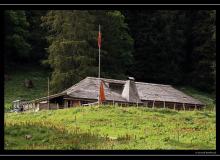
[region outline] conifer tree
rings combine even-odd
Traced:
[[[49,55],[48,58],[47,63],[49,63],[53,71],[52,76],[51,84],[54,92],[60,91],[64,89],[69,87],[75,83],[81,80],[87,76],[93,76],[96,74],[97,68],[95,64],[95,49],[90,45],[91,41],[96,41],[96,33],[97,33],[94,29],[94,17],[87,12],[89,11],[72,10],[74,11],[66,11],[57,10],[55,11],[49,11],[45,17],[43,17],[43,24],[47,29],[50,35],[47,37],[49,44],[48,51]]]
[[[95,20],[96,28],[98,28],[98,24],[102,25],[101,26],[102,37],[101,58],[101,76],[108,78],[123,79],[125,79],[128,75],[128,69],[131,64],[132,66],[133,60],[132,52],[133,50],[133,40],[131,36],[130,35],[129,36],[127,23],[125,23],[125,18],[123,14],[119,11],[113,10],[101,10],[97,11],[90,11],[91,14],[95,16]],[[96,42],[94,47],[98,46],[97,45]]]
[[[206,91],[211,92],[215,90],[213,87],[215,83],[215,75],[216,43],[215,33],[216,33],[215,25],[216,15],[215,11],[205,10],[201,10],[203,11],[193,11],[192,14],[191,18],[192,24],[192,31],[191,35],[192,39],[192,52],[191,54],[192,68],[191,72],[189,74],[189,78],[191,81],[191,85],[192,85],[198,88]]]
[[[4,11],[4,49],[5,57],[4,55],[5,61],[5,66],[7,67],[11,66],[8,64],[15,63],[19,63],[17,62],[23,63],[28,60],[31,56],[30,52],[31,48],[31,46],[28,42],[28,38],[29,34],[28,30],[29,24],[26,18],[26,16],[25,11],[21,10],[8,10]]]
[[[131,51],[132,53],[132,39],[127,32],[127,26],[124,22],[124,16],[118,11],[85,11],[75,10],[73,11],[49,11],[47,15],[43,19],[43,26],[48,29],[49,34],[47,38],[49,43],[48,51],[49,55],[46,61],[51,67],[53,71],[51,84],[55,92],[60,91],[89,76],[98,76],[98,48],[97,43],[98,29],[98,25],[101,25],[102,40],[101,51],[101,77],[110,78],[125,78],[127,67],[131,64],[132,58]]]

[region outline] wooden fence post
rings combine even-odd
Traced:
[[[194,109],[196,112],[197,107],[195,103],[195,109]]]
[[[155,99],[153,102],[153,109],[154,107]]]

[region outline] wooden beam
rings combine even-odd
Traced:
[[[165,100],[164,102],[164,109],[165,107]]]
[[[176,110],[176,103],[174,103],[174,110]]]
[[[155,99],[153,102],[153,109],[154,107]]]

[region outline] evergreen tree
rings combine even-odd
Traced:
[[[131,52],[132,50],[132,39],[127,32],[127,26],[124,22],[124,16],[118,11],[80,11],[49,11],[47,15],[43,19],[43,25],[48,29],[49,33],[48,39],[49,45],[48,51],[49,55],[48,62],[53,69],[51,85],[55,92],[60,91],[88,76],[98,76],[98,48],[97,43],[98,29],[98,25],[101,25],[102,40],[101,55],[101,77],[120,78],[125,78],[127,67],[131,64],[132,58]]]
[[[135,50],[133,54],[134,54],[135,64],[132,69],[133,74],[138,80],[143,81],[161,83],[180,83],[182,76],[182,65],[184,61],[185,53],[184,45],[186,40],[184,36],[184,26],[185,16],[179,11],[162,11],[140,10],[133,10],[131,11],[125,11],[124,14],[126,15],[127,19],[130,29],[130,33],[135,40],[134,47]],[[134,23],[136,22],[138,16],[138,22]]]
[[[22,63],[26,61],[30,58],[30,54],[31,46],[28,42],[27,39],[29,35],[28,29],[29,25],[28,20],[27,22],[25,11],[21,10],[6,10],[4,13],[4,33],[5,35],[4,40],[5,66],[7,69],[10,65],[8,64],[21,62]]]
[[[192,44],[193,44],[191,56],[193,64],[192,65],[192,69],[190,73],[189,74],[189,78],[191,81],[191,85],[203,90],[208,91],[210,92],[214,90],[213,86],[215,85],[215,65],[216,53],[215,22],[216,16],[215,11],[202,10],[204,11],[194,11],[193,10],[191,19],[192,23]]]
[[[188,85],[207,91],[211,92],[215,90],[215,62],[216,54],[215,23],[216,15],[215,11],[206,10],[202,11],[181,10],[181,11],[176,10],[171,11],[151,10],[128,10],[123,12],[126,18],[132,37],[134,40],[134,65],[131,69],[131,71],[138,80],[149,82],[164,83],[184,85]]]
[[[30,45],[31,43],[31,62],[33,63],[37,63],[39,64],[42,60],[43,59],[47,58],[46,55],[47,55],[46,52],[45,48],[48,46],[46,39],[46,32],[42,26],[41,27],[42,20],[41,22],[41,17],[45,15],[47,11],[43,10],[28,10],[24,12],[26,12],[27,20],[28,21],[30,25],[28,30],[29,34],[28,41]]]
[[[49,35],[47,38],[49,43],[48,52],[49,54],[47,62],[48,62],[53,70],[51,84],[54,92],[60,91],[66,88],[79,81],[87,76],[94,76],[97,72],[97,68],[95,64],[95,58],[96,50],[89,44],[96,40],[97,35],[93,25],[94,17],[87,12],[89,11],[81,11],[77,10],[71,11],[60,11],[49,11],[45,17],[43,17],[43,25],[48,29]]]
[[[101,75],[102,77],[119,79],[123,79],[127,78],[128,70],[129,72],[128,68],[131,64],[132,66],[133,59],[132,55],[133,47],[133,40],[129,34],[128,33],[128,27],[126,23],[125,22],[125,18],[120,11],[110,10],[101,10],[97,11],[90,11],[90,12],[93,16],[94,14],[96,27],[98,30],[98,24],[102,25],[101,26],[102,39],[101,56]],[[97,43],[95,43],[95,48],[97,48]],[[97,55],[97,63],[98,61],[98,53]]]

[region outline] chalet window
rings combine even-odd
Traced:
[[[109,87],[111,90],[120,94],[122,94],[123,88],[124,85],[122,84],[113,83],[109,83]]]

